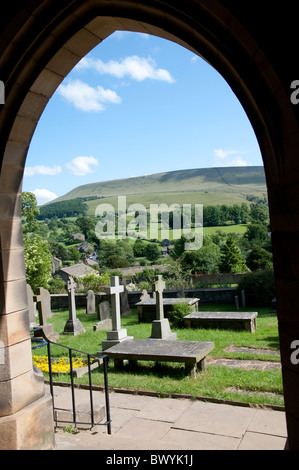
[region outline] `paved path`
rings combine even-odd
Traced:
[[[283,450],[286,442],[286,431],[285,416],[283,412],[263,409],[210,403],[185,399],[161,398],[121,393],[111,392],[110,397],[112,425],[112,435],[107,434],[106,427],[98,426],[91,431],[81,431],[77,434],[68,434],[60,430],[56,433],[56,442],[57,450],[130,450],[134,451],[143,450],[175,451],[190,450]],[[68,388],[55,386],[56,406],[70,404],[70,392]],[[81,389],[76,389],[76,404],[88,401],[88,391]],[[95,404],[104,404],[104,393],[96,391],[93,395]]]

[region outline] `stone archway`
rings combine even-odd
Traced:
[[[0,283],[0,341],[4,344],[5,364],[0,371],[0,446],[8,448],[44,448],[53,446],[53,433],[44,424],[51,411],[49,400],[44,394],[43,382],[32,369],[30,340],[29,336],[20,204],[23,172],[28,148],[38,120],[52,94],[67,74],[87,53],[115,30],[126,30],[150,33],[174,41],[202,56],[221,73],[240,100],[254,128],[263,156],[268,190],[274,257],[280,339],[289,446],[294,449],[299,447],[299,406],[296,402],[299,380],[298,368],[290,360],[292,342],[299,337],[299,322],[296,314],[299,256],[298,244],[299,212],[296,199],[298,193],[299,167],[296,151],[299,141],[299,127],[298,116],[290,100],[289,85],[296,77],[291,65],[286,63],[284,54],[273,56],[269,47],[271,41],[277,45],[275,24],[281,17],[281,9],[273,13],[274,23],[263,33],[263,13],[259,11],[259,20],[254,13],[255,2],[242,3],[242,10],[229,1],[207,0],[190,0],[186,2],[148,0],[139,3],[128,0],[77,0],[51,1],[25,0],[22,7],[9,6],[1,19],[0,63],[1,79],[5,85],[6,102],[0,108],[0,146],[1,162],[0,185],[0,258],[1,262]],[[25,423],[27,429],[36,415],[40,416],[30,431],[19,431]],[[284,39],[285,48],[292,35],[291,27]]]

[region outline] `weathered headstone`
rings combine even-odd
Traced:
[[[120,295],[120,307],[121,315],[131,315],[132,313],[129,305],[128,296],[128,292],[126,286],[124,286],[124,290]]]
[[[142,294],[140,298],[140,301],[144,301],[149,299],[151,298],[146,289],[143,289],[142,292]]]
[[[131,282],[132,283],[130,283],[127,285],[126,286],[127,290],[130,291],[134,291],[136,289],[136,285],[135,284]]]
[[[185,293],[183,288],[181,288],[178,290],[177,297],[181,298],[185,298]]]
[[[100,321],[106,320],[107,319],[111,319],[110,305],[109,301],[102,301],[104,302],[100,302],[98,306],[98,317]]]
[[[30,285],[28,284],[26,284],[27,290],[27,297],[28,303],[29,317],[30,325],[36,325],[36,318],[37,314],[36,307],[35,303],[33,299],[34,298],[34,294]]]
[[[47,319],[51,317],[51,305],[49,301],[49,292],[45,289],[41,287],[36,291],[38,292],[36,296],[35,295],[33,299],[37,304],[38,313],[39,317],[39,321],[40,325],[45,325],[47,321]]]
[[[165,287],[165,283],[162,279],[161,275],[155,276],[155,281],[152,287],[154,294],[155,292],[156,304],[156,319],[152,322],[152,326],[151,339],[158,339],[177,340],[177,334],[171,332],[168,318],[164,318],[163,295],[163,291]]]
[[[95,331],[104,330],[111,330],[112,326],[112,323],[110,309],[110,305],[109,301],[103,301],[98,304],[98,317],[99,321],[93,326],[93,330]]]
[[[63,334],[70,334],[75,336],[80,333],[85,331],[80,321],[76,316],[75,293],[76,284],[71,276],[68,280],[67,285],[68,294],[69,312],[69,318],[67,322],[66,323]]]
[[[96,313],[95,302],[95,295],[93,291],[94,290],[88,290],[87,295],[86,313],[88,314],[92,314]]]
[[[102,349],[104,350],[121,342],[128,339],[132,339],[132,337],[128,337],[126,329],[121,328],[121,316],[120,295],[124,290],[124,286],[119,284],[119,277],[114,275],[111,279],[111,283],[110,287],[106,288],[106,293],[111,296],[112,323],[112,330],[107,332],[107,340],[102,342]]]
[[[39,320],[39,326],[42,328],[42,332],[37,330],[34,334],[35,337],[39,337],[43,335],[51,341],[56,341],[58,338],[58,333],[55,333],[53,325],[47,323],[47,319],[51,317],[52,313],[51,312],[50,295],[48,291],[40,286],[37,291],[37,295],[33,296],[33,301],[36,302],[38,312]]]

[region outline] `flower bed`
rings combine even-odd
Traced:
[[[68,357],[62,357],[60,358],[53,358],[51,364],[52,374],[65,374],[70,373],[70,363]],[[82,376],[88,372],[88,364],[87,359],[80,358],[73,358],[72,364],[73,370],[73,374],[78,377]],[[39,356],[35,355],[33,358],[33,364],[43,372],[49,373],[49,365],[47,356]],[[101,359],[93,359],[91,363],[91,370],[99,368],[102,363]]]

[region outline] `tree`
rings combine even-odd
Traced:
[[[124,268],[129,267],[129,263],[126,259],[119,256],[115,254],[108,256],[108,258],[106,260],[106,264],[108,267],[117,269],[118,268]]]
[[[81,231],[85,236],[86,237],[88,236],[88,232],[93,231],[95,231],[96,222],[90,217],[86,216],[82,216],[84,217],[79,217],[76,221],[76,223],[80,229]]]
[[[27,282],[31,287],[34,293],[36,292],[38,287],[48,288],[48,283],[51,278],[51,272],[53,264],[53,259],[48,242],[37,235],[33,237],[24,237],[24,252],[26,272],[26,278]]]
[[[160,253],[159,249],[157,245],[150,243],[152,244],[148,244],[145,249],[145,255],[148,260],[152,262],[156,262],[160,257]]]
[[[185,245],[186,241],[187,241],[183,235],[180,239],[175,240],[174,244],[174,248],[170,251],[170,255],[172,259],[176,260],[184,253],[185,249]]]
[[[24,218],[23,233],[33,232],[37,231],[39,227],[38,222],[36,218],[39,214],[39,210],[37,207],[37,202],[36,197],[33,193],[29,192],[22,192],[22,217]]]
[[[273,267],[272,255],[265,249],[257,245],[253,247],[246,260],[246,263],[248,267],[251,271],[270,269]]]
[[[192,272],[197,272],[209,274],[218,273],[219,271],[220,258],[221,254],[220,249],[218,246],[211,242],[209,244],[203,245],[201,249],[193,251],[187,251],[182,255],[181,260],[181,265],[184,271],[191,269]]]
[[[232,237],[228,237],[226,243],[222,248],[220,268],[220,272],[230,273],[228,272],[235,273],[239,273],[246,272],[247,270],[246,264],[240,250],[236,244]]]
[[[51,252],[53,255],[54,256],[62,260],[65,260],[70,259],[69,256],[68,250],[63,244],[55,242],[51,242],[49,243]]]
[[[80,260],[81,256],[80,252],[79,252],[75,246],[71,246],[67,248],[67,259],[77,262]]]
[[[261,223],[267,225],[268,225],[269,221],[269,211],[268,207],[264,204],[251,204],[250,207],[250,216],[252,219],[254,223]]]
[[[257,223],[251,223],[247,225],[246,231],[244,235],[245,239],[251,241],[255,240],[257,242],[263,242],[266,240],[268,231],[266,226],[259,222]]]
[[[145,242],[141,239],[136,239],[136,240],[133,245],[133,252],[135,257],[140,257],[145,256],[145,250],[146,246]]]

